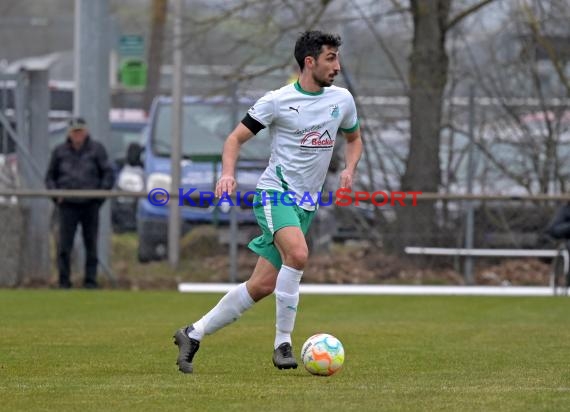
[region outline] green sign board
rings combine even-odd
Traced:
[[[136,57],[141,58],[145,55],[144,37],[141,35],[121,35],[119,39],[119,55],[122,57]]]
[[[147,65],[144,60],[145,54],[144,36],[135,34],[120,35],[118,49],[120,62],[119,73],[120,82],[126,89],[144,89],[147,81]]]

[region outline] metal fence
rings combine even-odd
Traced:
[[[355,206],[356,197],[354,193],[349,196],[352,202],[350,206],[322,206],[317,214],[325,217],[315,221],[314,230],[309,236],[314,251],[307,269],[307,282],[376,284],[385,283],[509,285],[537,285],[567,288],[567,261],[559,250],[560,242],[547,236],[546,229],[558,207],[570,200],[570,195],[530,195],[526,196],[441,194],[425,193],[416,195],[416,206],[408,199],[406,206],[375,205],[369,200],[362,200]],[[148,197],[147,192],[36,190],[0,190],[0,198],[9,199],[75,197],[93,198]],[[243,258],[251,254],[238,245],[236,233],[229,236],[230,248],[233,241],[236,252],[229,258],[225,254],[226,267],[217,266],[217,270],[226,274],[217,276],[215,280],[239,281],[248,276],[256,260]],[[399,208],[413,208],[421,205],[434,210],[431,230],[402,232],[398,219]],[[470,252],[465,252],[466,236],[468,230],[467,203],[472,204],[474,214]],[[427,248],[423,253],[405,253],[410,247],[443,248],[448,252],[431,253]],[[480,250],[496,250],[495,254],[481,253]],[[472,273],[466,273],[471,261]],[[245,229],[236,226],[237,233]],[[176,201],[177,193],[170,195]]]

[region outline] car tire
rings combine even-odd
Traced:
[[[156,254],[157,247],[160,242],[156,235],[156,231],[153,231],[153,227],[152,223],[148,222],[138,222],[137,227],[138,243],[137,258],[140,263],[147,263],[156,260],[160,260],[161,257]]]
[[[148,263],[154,260],[155,260],[154,251],[154,249],[152,245],[151,245],[147,242],[139,238],[139,242],[137,254],[138,261],[141,263]]]

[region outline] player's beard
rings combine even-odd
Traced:
[[[334,76],[325,78],[323,77],[317,77],[314,73],[313,75],[313,79],[318,86],[319,84],[319,87],[330,87],[332,84],[334,80]]]

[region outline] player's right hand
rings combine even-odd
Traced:
[[[233,176],[221,176],[216,185],[215,192],[215,197],[221,197],[223,193],[227,193],[228,195],[232,195],[237,186],[237,182]]]

